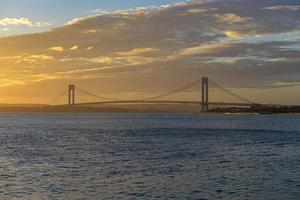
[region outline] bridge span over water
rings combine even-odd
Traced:
[[[202,77],[201,79],[191,83],[167,92],[154,96],[137,99],[120,99],[99,95],[86,90],[80,88],[72,84],[65,88],[57,95],[48,102],[47,105],[57,105],[56,102],[64,96],[67,95],[67,104],[62,105],[75,106],[110,105],[117,104],[174,104],[197,105],[201,106],[202,112],[206,112],[209,110],[209,106],[213,106],[217,107],[220,106],[243,107],[249,107],[262,104],[255,102],[244,97],[231,89],[228,89],[208,79],[208,77]],[[94,101],[77,102],[76,97],[77,94],[84,95],[94,99]]]

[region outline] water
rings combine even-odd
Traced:
[[[170,114],[81,114],[75,115],[57,114],[33,115],[1,114],[0,119],[0,199],[281,199],[300,199],[300,116],[293,115],[263,116],[188,115]]]

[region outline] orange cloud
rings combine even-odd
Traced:
[[[49,50],[60,52],[63,52],[64,50],[64,48],[60,46],[53,46],[55,47],[50,47]]]
[[[213,16],[218,20],[218,21],[223,22],[230,24],[241,23],[246,22],[252,19],[247,17],[242,17],[233,13],[227,13],[223,15],[217,14]]]

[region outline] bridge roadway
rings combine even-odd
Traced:
[[[202,102],[196,101],[171,101],[153,100],[121,100],[119,101],[111,101],[95,102],[77,103],[73,104],[76,106],[98,105],[117,104],[178,104],[197,105],[202,105]],[[243,103],[233,103],[215,102],[209,102],[209,105],[222,106],[232,106],[249,107],[254,105],[255,104]]]

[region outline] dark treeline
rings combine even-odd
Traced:
[[[228,112],[229,113],[257,113],[266,114],[270,114],[293,113],[300,113],[300,106],[263,106],[257,105],[249,108],[243,107],[239,107],[221,108],[215,108],[210,110],[210,112],[224,113]]]

